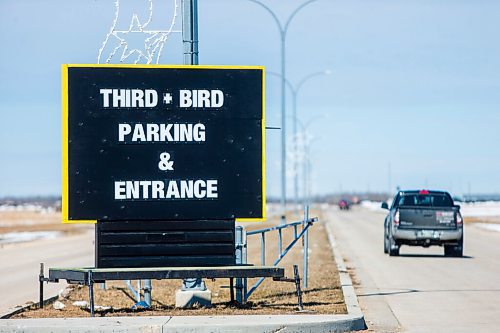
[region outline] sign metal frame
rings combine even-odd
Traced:
[[[130,68],[149,69],[153,68],[176,69],[231,69],[235,70],[242,69],[262,70],[262,135],[261,139],[262,155],[262,213],[260,217],[256,218],[235,218],[236,222],[262,222],[266,220],[266,163],[265,154],[266,150],[265,131],[265,70],[264,66],[244,66],[222,65],[146,65],[124,64],[63,64],[62,67],[62,212],[62,223],[69,224],[95,224],[98,220],[81,220],[69,219],[69,91],[68,72],[69,68]]]

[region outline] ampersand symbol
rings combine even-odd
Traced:
[[[174,170],[173,167],[174,162],[172,161],[170,161],[170,154],[166,152],[164,152],[160,154],[160,161],[158,164],[158,168],[163,171],[170,171]]]

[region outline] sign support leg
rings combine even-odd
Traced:
[[[233,303],[235,299],[234,290],[234,280],[232,277],[229,279],[230,287],[229,285],[230,291],[230,299],[231,303]]]
[[[151,307],[152,303],[152,283],[150,279],[146,279],[144,282],[144,300],[146,304],[150,307]]]
[[[88,276],[88,280],[87,282],[89,290],[89,297],[90,311],[91,317],[94,317],[94,297],[93,282],[92,271],[89,271]]]
[[[242,265],[246,264],[245,255],[246,249],[246,245],[245,241],[246,235],[243,226],[235,226],[235,236],[236,258],[236,265]],[[236,291],[236,301],[241,304],[245,302],[245,297],[244,278],[236,278],[236,283],[235,287]]]
[[[298,302],[298,309],[299,311],[303,311],[302,293],[300,285],[300,279],[299,270],[297,265],[293,265],[294,273],[294,280],[296,287],[296,291]]]
[[[44,304],[44,288],[43,284],[44,280],[44,263],[40,263],[39,283],[39,307],[42,308],[43,308]]]

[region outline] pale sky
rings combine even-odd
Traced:
[[[302,9],[291,23],[287,38],[287,77],[294,84],[310,73],[331,69],[332,75],[315,77],[305,84],[299,94],[298,111],[301,121],[307,124],[312,137],[311,154],[314,193],[327,193],[340,191],[393,191],[398,184],[403,188],[436,188],[449,190],[458,195],[471,189],[473,193],[500,193],[500,161],[498,144],[500,140],[500,42],[500,1],[434,0],[320,0]],[[95,63],[99,49],[112,23],[114,15],[114,0],[46,1],[24,0],[1,0],[0,9],[0,196],[60,194],[61,180],[61,63]],[[268,13],[249,0],[199,0],[200,64],[264,65],[269,71],[280,72],[279,36],[276,25]],[[271,129],[268,133],[267,170],[268,196],[278,196],[280,187],[280,132]],[[280,126],[280,86],[277,77],[267,76],[267,126]],[[182,64],[181,37],[175,33],[166,44],[161,64]],[[154,24],[164,28],[170,24],[173,0],[154,0]],[[303,0],[263,0],[283,22]],[[290,198],[292,194],[292,178],[288,179]],[[126,13],[126,2],[122,0],[122,7]]]

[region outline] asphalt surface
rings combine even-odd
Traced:
[[[345,212],[332,207],[326,212],[327,222],[333,224],[333,231],[342,255],[346,260],[347,267],[353,269],[353,280],[357,287],[358,298],[370,330],[380,332],[500,332],[500,232],[486,231],[466,224],[464,234],[464,258],[445,258],[441,247],[424,248],[403,246],[399,257],[390,257],[383,252],[383,230],[384,212],[375,212],[360,208]]]
[[[1,292],[0,303],[0,314],[4,314],[8,310],[31,301],[37,302],[39,289],[38,278],[40,263],[45,263],[45,267],[77,267],[93,265],[94,261],[94,234],[93,229],[81,234],[47,240],[42,240],[25,243],[4,245],[0,250],[0,288]],[[46,284],[44,291],[46,298],[57,294],[66,285],[62,282],[58,284]]]

